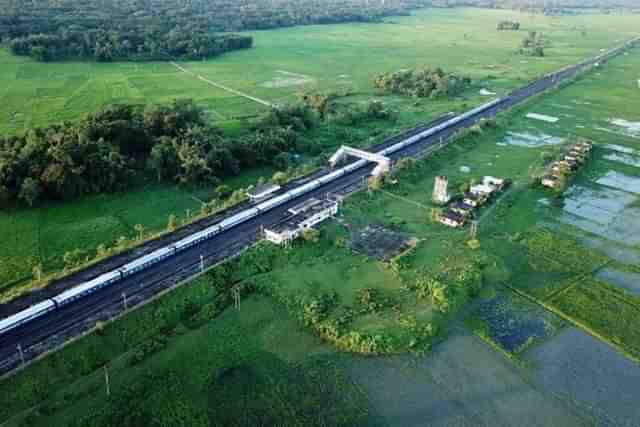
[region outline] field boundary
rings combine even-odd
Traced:
[[[250,100],[258,103],[272,108],[276,108],[276,105],[272,103],[267,101],[239,91],[218,83],[212,81],[181,66],[172,60],[170,63],[179,70],[200,80],[206,83],[215,87],[236,95]]]
[[[534,303],[539,305],[550,312],[558,316],[597,339],[607,344],[634,362],[640,364],[640,358],[631,353],[621,346],[613,341],[597,332],[584,323],[566,314],[561,310],[532,296],[527,293],[516,288],[506,283],[502,283],[503,286],[520,296]]]

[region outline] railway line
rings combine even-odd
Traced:
[[[285,192],[254,206],[246,206],[218,222],[204,226],[200,231],[182,237],[177,241],[155,249],[138,258],[100,275],[96,272],[92,278],[52,298],[40,302],[42,310],[33,306],[6,319],[0,320],[0,373],[7,373],[50,349],[58,347],[68,339],[91,329],[97,320],[106,320],[151,298],[195,274],[204,266],[210,266],[231,256],[259,239],[262,227],[277,222],[290,207],[309,198],[344,192],[362,182],[375,166],[363,160],[359,160],[335,171],[315,174],[296,185],[287,187]],[[392,138],[370,149],[393,160],[435,150],[460,130],[471,126],[480,120],[494,117],[499,112],[508,109],[548,89],[590,67],[605,62],[637,39],[596,57],[547,75],[520,89],[458,116],[447,116]],[[82,277],[92,276],[88,270]]]

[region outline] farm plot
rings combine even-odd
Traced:
[[[518,356],[529,348],[554,336],[564,325],[561,320],[541,307],[504,289],[499,288],[480,299],[474,306],[471,315],[467,318],[467,322],[476,334],[496,345],[509,354]]]
[[[597,425],[608,426],[635,426],[640,418],[640,409],[636,403],[640,378],[640,367],[608,346],[582,331],[573,327],[568,327],[551,340],[533,348],[525,353],[524,357],[531,365],[531,377],[535,384],[547,391],[573,402],[580,410],[594,418]]]
[[[578,426],[589,425],[589,419],[578,414],[567,400],[543,392],[530,385],[513,365],[499,353],[495,352],[476,337],[464,332],[455,332],[446,342],[438,346],[426,357],[417,359],[409,356],[398,356],[353,361],[351,371],[352,377],[368,395],[371,403],[390,426],[452,426],[509,425],[534,426],[549,425]]]

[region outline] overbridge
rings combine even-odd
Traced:
[[[373,162],[377,163],[376,169],[375,167],[370,175],[377,176],[390,171],[391,165],[391,160],[387,157],[381,155],[350,147],[343,145],[329,160],[331,167],[335,167],[339,162],[343,160],[348,156],[353,156]]]

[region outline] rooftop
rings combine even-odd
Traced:
[[[337,202],[329,199],[318,199],[312,198],[288,210],[292,214],[281,221],[267,228],[273,232],[280,233],[287,230],[295,230],[307,219],[314,216],[319,213],[331,208],[337,204]]]
[[[464,222],[464,220],[465,220],[463,216],[457,213],[450,210],[446,210],[442,215],[443,218],[446,218],[453,221],[460,222]]]

